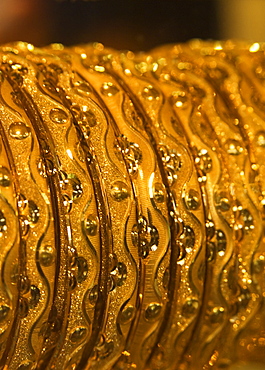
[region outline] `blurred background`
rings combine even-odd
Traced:
[[[0,44],[18,40],[30,42],[37,46],[43,46],[52,42],[61,42],[67,45],[97,41],[113,48],[137,50],[147,50],[155,46],[166,43],[183,42],[194,37],[205,39],[222,39],[226,38],[247,39],[253,41],[265,41],[265,0],[97,0],[0,0]]]

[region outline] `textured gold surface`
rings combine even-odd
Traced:
[[[68,370],[95,369],[106,370],[143,369],[147,370],[226,369],[237,363],[265,363],[265,315],[264,308],[265,288],[264,271],[265,257],[264,230],[265,208],[265,44],[236,44],[231,41],[208,43],[194,40],[186,44],[160,47],[148,53],[116,52],[98,43],[69,48],[56,43],[42,50],[21,42],[3,46],[0,51],[0,246],[0,369],[45,369]]]

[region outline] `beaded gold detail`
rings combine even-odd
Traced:
[[[228,369],[235,364],[247,362],[265,363],[265,284],[264,275],[265,255],[264,232],[265,208],[265,45],[225,42],[205,42],[194,40],[186,44],[160,47],[148,53],[118,52],[97,43],[69,48],[57,43],[42,49],[21,42],[3,46],[0,51],[0,268],[0,369],[110,370],[141,369],[147,370]]]

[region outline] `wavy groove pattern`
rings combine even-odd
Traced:
[[[0,369],[92,369],[109,370],[140,369],[149,370],[224,369],[239,361],[264,363],[265,319],[263,307],[265,292],[264,277],[265,255],[264,236],[265,172],[264,155],[265,141],[264,104],[265,75],[264,44],[235,44],[231,41],[210,43],[195,40],[183,45],[163,46],[148,53],[116,52],[98,43],[69,48],[57,43],[41,50],[22,42],[2,47],[0,51],[0,270]]]

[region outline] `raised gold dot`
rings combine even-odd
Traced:
[[[88,217],[86,219],[84,224],[87,234],[91,236],[95,236],[97,233],[98,225],[97,218],[93,215],[88,215]]]
[[[82,108],[83,114],[83,121],[85,121],[90,125],[88,126],[93,127],[97,125],[97,119],[95,115],[92,110],[90,110],[87,106],[83,106]]]
[[[221,212],[225,212],[229,210],[231,206],[230,202],[229,195],[226,191],[217,191],[216,193],[215,191],[214,197],[215,205]]]
[[[197,311],[199,307],[199,303],[197,299],[193,298],[188,298],[184,304],[182,310],[183,316],[188,317],[194,315]]]
[[[35,224],[38,222],[40,215],[39,209],[37,205],[36,205],[34,201],[30,200],[28,202],[29,214],[28,218],[30,223]]]
[[[88,273],[88,265],[87,260],[83,257],[81,256],[76,258],[77,272],[77,279],[78,283],[81,283],[87,279]]]
[[[224,255],[226,250],[227,242],[226,236],[223,231],[219,229],[220,230],[216,230],[216,243],[217,253],[221,256],[223,256]]]
[[[151,303],[146,307],[145,314],[145,319],[148,321],[152,321],[157,319],[161,313],[162,309],[162,308],[161,304],[157,303]]]
[[[49,159],[43,160],[41,157],[37,165],[38,170],[40,175],[44,177],[51,176],[55,175],[57,172],[57,170],[52,161],[52,160]]]
[[[80,95],[83,96],[87,97],[91,93],[91,89],[88,83],[84,81],[77,81],[73,83],[74,88],[73,90]]]
[[[123,135],[121,135],[114,143],[114,148],[116,156],[117,156],[123,163],[125,159],[127,169],[130,175],[137,175],[139,167],[139,165],[142,161],[142,152],[138,144],[133,142],[128,141],[128,139]]]
[[[68,115],[64,110],[57,108],[53,108],[52,110],[51,108],[49,115],[52,122],[59,124],[66,124],[68,120]]]
[[[216,324],[214,323],[219,323],[224,319],[224,315],[225,311],[223,307],[219,307],[217,306],[212,309],[210,313],[210,319],[211,323]]]
[[[90,305],[94,306],[96,303],[98,299],[99,294],[98,293],[98,287],[96,284],[91,290],[88,296],[88,298]]]
[[[71,198],[74,200],[76,200],[81,197],[83,193],[83,189],[82,184],[78,177],[74,174],[68,174],[67,177],[67,185],[68,183],[71,187]]]
[[[140,257],[144,259],[148,257],[150,253],[156,251],[158,247],[159,241],[159,235],[158,231],[154,225],[151,225],[145,216],[142,215],[137,218],[137,223],[133,225],[132,229],[131,234],[132,241],[134,246],[138,248],[138,253]]]
[[[185,196],[185,201],[186,207],[190,210],[197,210],[199,207],[201,203],[199,194],[196,190],[192,189],[191,188]]]
[[[164,186],[160,183],[155,183],[153,192],[154,198],[157,203],[163,203],[165,200],[165,191]]]
[[[135,63],[135,65],[134,65],[136,70],[140,72],[142,74],[147,72],[150,68],[148,64],[149,63],[143,62],[138,62],[140,63]]]
[[[6,167],[2,166],[0,166],[0,186],[5,187],[9,187],[11,183],[10,177],[10,173],[9,171]]]
[[[76,265],[78,254],[76,248],[74,246],[70,246],[69,244],[68,249],[68,257],[69,265],[71,268],[76,267]]]
[[[119,89],[113,83],[109,82],[105,82],[101,87],[101,92],[104,96],[111,97],[115,95],[119,92]]]
[[[37,286],[33,285],[30,288],[30,293],[31,297],[29,303],[29,307],[32,308],[36,306],[38,304],[41,297],[40,289]]]
[[[60,175],[61,179],[60,183],[62,188],[64,191],[64,198],[66,209],[68,208],[67,206],[67,202],[69,203],[70,202],[71,203],[77,200],[82,196],[83,192],[83,187],[81,182],[78,177],[74,174],[70,173],[71,174],[66,174],[61,171],[60,170]]]
[[[120,181],[117,181],[112,184],[110,194],[111,192],[111,196],[117,201],[120,202],[128,198],[130,194],[128,186],[124,182]]]
[[[68,271],[68,287],[69,291],[70,291],[74,290],[77,286],[77,279],[75,275],[72,271]]]
[[[151,85],[150,85],[146,87],[145,87],[142,92],[142,95],[144,99],[151,102],[152,101],[159,100],[160,96],[159,92]]]
[[[192,228],[188,225],[187,224],[184,228],[184,231],[182,236],[180,237],[183,238],[183,241],[182,241],[187,252],[191,252],[193,250],[195,243],[195,234]]]
[[[21,122],[15,122],[17,123],[12,123],[9,128],[9,135],[13,138],[19,140],[25,139],[25,138],[29,137],[30,133],[30,129],[25,123]]]
[[[265,131],[259,131],[255,136],[254,141],[256,145],[260,147],[265,148]]]
[[[212,161],[210,156],[207,150],[203,149],[199,151],[198,152],[198,158],[197,156],[198,162],[198,167],[205,173],[207,173],[211,171],[212,169]]]
[[[129,323],[133,320],[135,313],[135,307],[131,305],[130,305],[126,307],[119,313],[118,320],[121,325],[125,325]]]
[[[127,278],[127,269],[126,265],[122,262],[118,262],[111,272],[111,276],[114,284],[113,289],[118,286],[118,287],[123,285],[125,282]]]
[[[228,139],[225,144],[226,150],[228,154],[233,155],[240,155],[244,150],[241,143],[239,141],[232,139]]]
[[[55,251],[51,244],[47,244],[43,246],[42,246],[39,251],[39,260],[42,266],[46,267],[50,266],[54,263],[55,259]]]
[[[87,333],[87,328],[85,327],[78,327],[74,329],[74,330],[70,336],[70,338],[71,342],[75,343],[79,343],[80,342],[86,337]]]
[[[174,105],[178,108],[182,108],[182,109],[187,107],[188,103],[188,99],[186,95],[186,92],[182,90],[179,90],[172,92],[172,95],[171,100]]]
[[[23,275],[21,274],[19,278],[19,289],[22,294],[24,294],[28,293],[30,289],[30,285],[31,283],[29,277],[27,275]]]
[[[3,212],[0,209],[0,236],[2,236],[2,233],[6,231],[7,231],[7,225],[6,218]]]
[[[1,323],[6,320],[7,317],[10,311],[10,307],[4,304],[3,304],[1,305],[0,306],[0,323]]]

